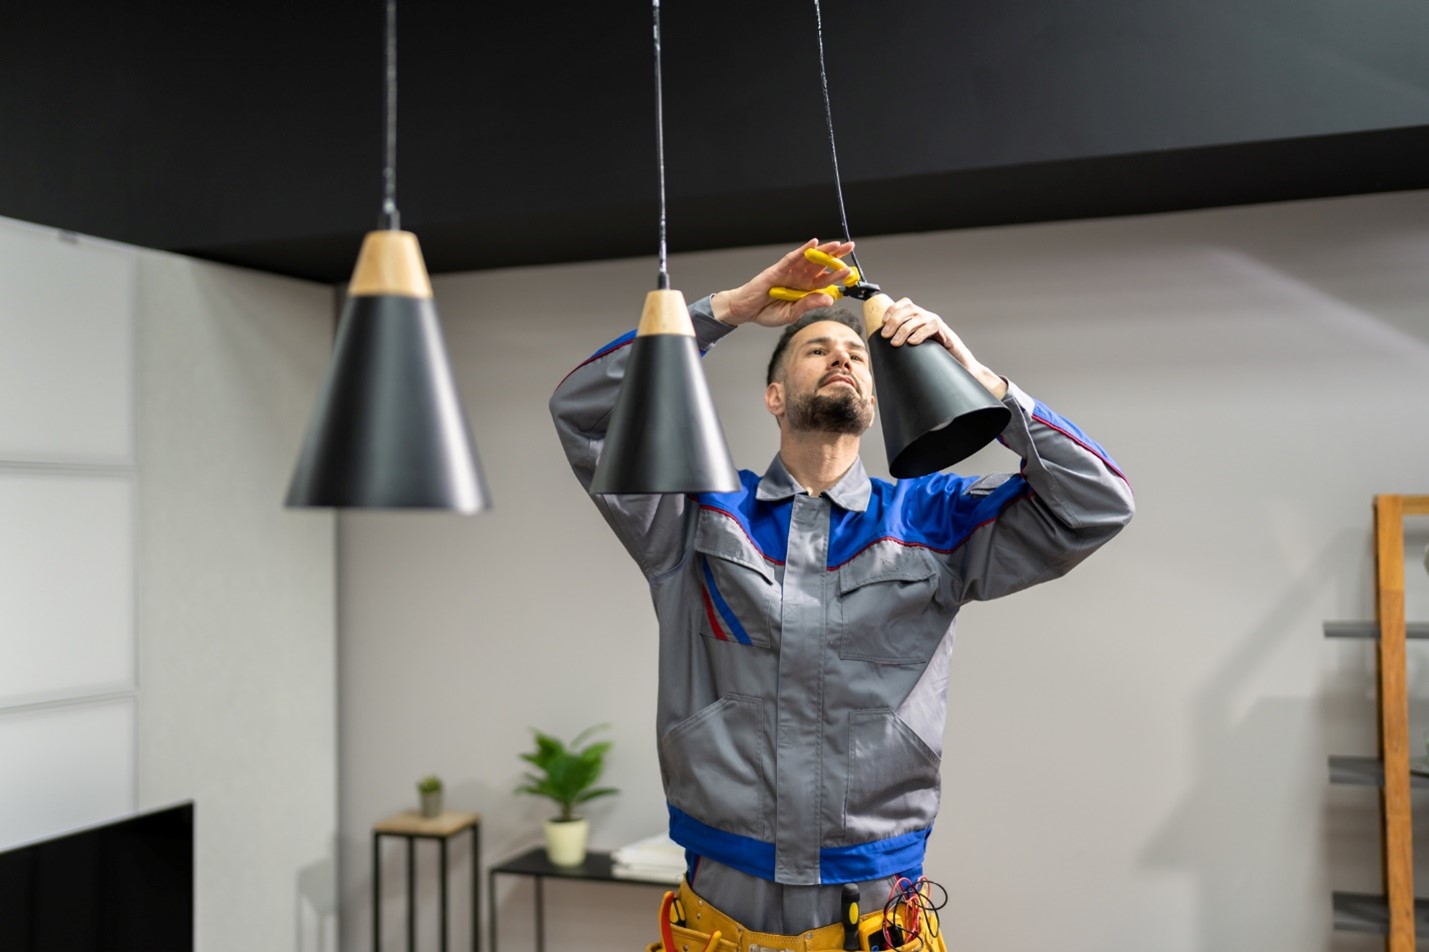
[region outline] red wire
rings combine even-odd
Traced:
[[[670,911],[675,899],[675,894],[671,891],[667,891],[663,899],[660,911],[660,924],[663,952],[675,952],[675,946],[671,926]]]
[[[903,907],[902,922],[900,928],[903,934],[903,945],[921,936],[921,920],[924,907],[920,889],[929,881],[925,877],[921,877],[915,882],[900,876],[891,885],[889,896],[884,906],[883,936],[888,949],[896,948],[890,929],[899,905]]]

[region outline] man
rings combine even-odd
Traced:
[[[843,280],[803,258],[809,246],[842,258],[852,243],[810,241],[739,287],[701,299],[690,308],[700,346],[706,350],[740,324],[786,326],[769,364],[765,404],[779,426],[780,450],[763,476],[741,471],[742,489],[728,494],[593,497],[649,582],[660,628],[658,711],[659,754],[673,837],[691,857],[680,907],[696,941],[717,926],[736,947],[808,948],[807,932],[841,922],[844,883],[858,883],[865,912],[880,908],[899,877],[917,880],[939,797],[939,769],[955,614],[967,600],[994,598],[1061,575],[1115,535],[1133,514],[1132,496],[1123,476],[1100,448],[1069,423],[981,364],[941,318],[905,299],[888,310],[882,334],[895,346],[943,346],[1013,413],[999,440],[1022,459],[1020,472],[977,478],[938,474],[891,484],[868,478],[858,456],[861,437],[873,420],[876,399],[861,324],[820,293],[793,302],[770,299],[772,286],[813,289]],[[579,481],[589,487],[629,349],[612,345],[569,374],[550,400],[559,435]]]

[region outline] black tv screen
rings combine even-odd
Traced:
[[[16,952],[192,952],[194,945],[194,805],[187,802],[0,852],[0,950]]]

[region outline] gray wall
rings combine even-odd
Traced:
[[[1071,576],[1008,600],[966,609],[954,658],[942,818],[932,837],[928,869],[952,894],[946,921],[951,948],[1185,950],[1377,947],[1377,942],[1330,933],[1330,890],[1377,888],[1375,793],[1328,786],[1326,755],[1374,752],[1371,648],[1322,639],[1322,620],[1371,617],[1371,495],[1429,490],[1429,449],[1423,415],[1428,395],[1429,194],[1417,193],[1140,218],[866,240],[859,249],[873,280],[941,311],[984,360],[1090,431],[1130,474],[1140,509],[1130,530]],[[346,949],[370,947],[370,823],[413,802],[415,778],[431,770],[447,778],[452,806],[485,812],[485,863],[537,843],[545,805],[512,794],[532,725],[569,735],[596,721],[615,725],[609,777],[624,793],[592,809],[594,845],[607,848],[662,829],[664,811],[653,747],[654,627],[642,580],[568,474],[544,410],[548,393],[570,367],[633,324],[655,271],[653,260],[443,276],[435,283],[452,355],[497,506],[478,518],[345,515],[340,519],[342,887]],[[562,885],[547,889],[552,943],[615,952],[655,938],[657,889]],[[776,448],[775,429],[761,406],[762,367],[774,335],[749,327],[728,338],[704,361],[736,459],[761,469]],[[677,256],[670,273],[689,298],[743,279],[784,248]],[[530,885],[508,881],[499,891],[504,944],[529,941]],[[400,937],[400,863],[388,859],[389,940]],[[969,473],[1017,464],[997,447],[960,467]],[[881,472],[882,447],[871,437],[864,457]],[[1411,613],[1429,614],[1429,600],[1411,591]],[[1429,676],[1416,662],[1412,690]],[[1429,712],[1415,707],[1416,737]]]

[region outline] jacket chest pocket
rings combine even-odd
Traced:
[[[924,549],[888,542],[876,544],[837,570],[839,653],[842,659],[887,664],[920,664],[928,662],[951,621],[952,613],[942,608],[937,597],[940,581],[939,563]]]
[[[701,512],[694,543],[697,583],[703,603],[700,628],[705,637],[759,647],[773,647],[778,619],[781,586],[775,569],[727,517]]]

